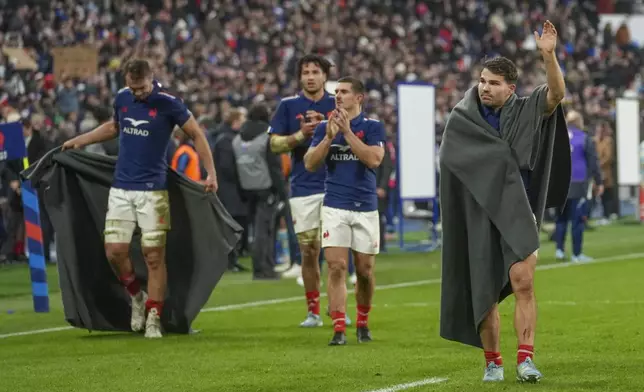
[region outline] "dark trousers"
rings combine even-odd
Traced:
[[[274,270],[275,266],[275,249],[277,233],[279,226],[279,202],[275,194],[268,190],[263,191],[253,191],[249,192],[249,204],[252,212],[254,237],[251,254],[253,265],[253,277],[257,279],[276,278],[279,276]]]
[[[556,227],[554,237],[558,250],[564,250],[566,235],[569,223],[571,223],[572,245],[574,256],[578,256],[582,253],[583,239],[587,206],[587,199],[568,199],[564,207],[557,209]]]
[[[51,249],[51,245],[53,241],[54,237],[54,230],[48,214],[43,201],[44,199],[44,195],[42,191],[38,191],[38,195],[40,216],[40,221],[42,233],[43,241],[43,251],[45,260],[48,264],[50,261]]]
[[[235,249],[229,253],[228,260],[228,266],[229,270],[238,270],[242,268],[238,261],[239,258],[243,253],[248,251],[248,217],[244,216],[233,216],[233,219],[243,228],[242,236]]]
[[[604,192],[601,197],[602,204],[604,212],[604,217],[609,218],[611,214],[618,214],[617,202],[616,191],[615,187],[611,187],[609,188],[605,188]]]
[[[239,242],[236,250],[239,256],[249,251],[249,237],[248,233],[249,225],[249,216],[233,216],[233,219],[242,227],[243,231],[242,235]]]
[[[22,254],[17,254],[18,243],[24,243],[25,237],[24,214],[20,197],[16,192],[11,192],[8,197],[8,202],[3,207],[4,228],[6,233],[5,239],[0,247],[0,255],[3,257],[7,257],[12,258],[22,256]]]

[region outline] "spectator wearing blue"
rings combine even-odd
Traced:
[[[580,113],[571,110],[566,117],[570,139],[571,161],[572,165],[571,172],[571,182],[567,200],[565,207],[557,209],[556,226],[554,237],[556,244],[555,258],[563,261],[566,257],[564,247],[568,225],[571,224],[572,244],[572,262],[583,262],[592,261],[591,257],[584,255],[582,251],[583,243],[583,236],[589,211],[588,206],[588,195],[592,195],[590,188],[593,179],[598,196],[603,193],[603,183],[595,146],[592,138],[584,130],[583,118]]]

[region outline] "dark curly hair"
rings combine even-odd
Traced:
[[[485,69],[487,69],[492,73],[496,75],[503,76],[506,82],[510,84],[516,84],[518,80],[518,71],[516,65],[512,61],[505,57],[496,57],[485,61],[483,65]]]
[[[331,62],[324,57],[316,54],[307,54],[299,59],[297,63],[297,70],[298,78],[301,78],[303,66],[310,63],[317,65],[326,76],[328,78],[330,71],[332,65]]]

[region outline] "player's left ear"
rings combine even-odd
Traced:
[[[516,90],[516,84],[508,84],[509,90],[510,88],[511,93],[514,93]]]
[[[364,101],[364,97],[365,97],[364,93],[359,93],[361,94],[357,94],[356,97],[358,104],[362,105]]]

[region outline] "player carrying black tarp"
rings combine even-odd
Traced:
[[[212,155],[207,141],[196,120],[180,99],[164,91],[159,83],[154,80],[149,63],[144,60],[132,60],[125,67],[124,73],[127,87],[119,91],[115,98],[113,119],[90,132],[76,137],[64,143],[63,149],[78,148],[111,139],[120,134],[120,145],[114,180],[110,189],[105,227],[105,248],[108,259],[114,267],[132,299],[132,310],[131,327],[134,332],[144,330],[147,338],[162,338],[160,318],[166,293],[167,273],[165,262],[165,249],[167,232],[170,228],[170,210],[167,187],[167,167],[165,157],[171,134],[175,126],[180,126],[193,141],[208,174],[205,184],[206,191],[217,191],[217,183]],[[142,291],[129,257],[129,247],[137,224],[141,230],[141,241],[148,270],[148,292]]]

